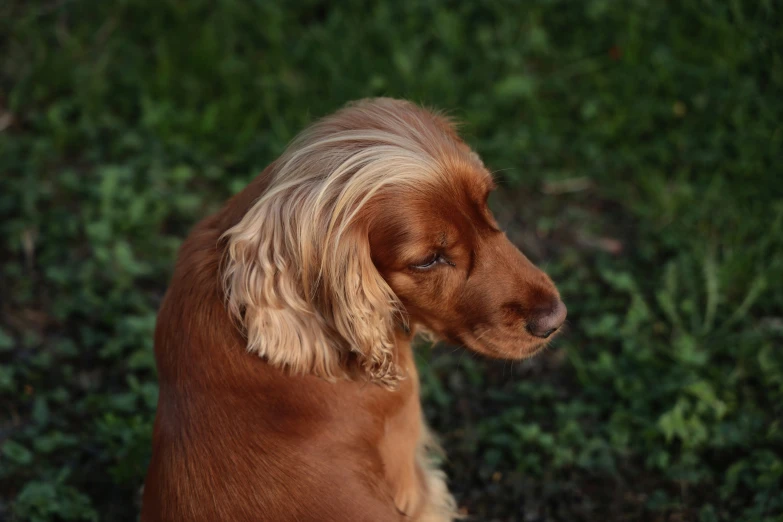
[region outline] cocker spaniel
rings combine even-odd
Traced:
[[[450,120],[403,100],[373,99],[356,102],[310,126],[260,175],[216,213],[198,224],[181,247],[174,275],[160,310],[155,336],[160,393],[153,438],[153,451],[143,496],[142,521],[440,522],[458,519],[455,502],[430,455],[437,449],[421,415],[418,377],[410,342],[421,331],[492,357],[521,360],[538,352],[563,323],[567,312],[552,281],[515,248],[500,229],[486,203],[494,181],[477,155],[459,138]]]

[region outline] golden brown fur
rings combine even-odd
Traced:
[[[297,138],[280,158],[214,215],[199,223],[182,246],[175,272],[159,314],[155,340],[160,390],[151,461],[144,492],[142,521],[290,521],[445,522],[456,518],[456,507],[441,472],[431,463],[430,452],[438,450],[422,419],[411,341],[417,331],[426,331],[490,356],[519,359],[534,354],[562,321],[566,312],[551,281],[510,244],[485,205],[493,181],[479,159],[458,137],[447,119],[406,102],[377,98],[358,102],[316,123]]]

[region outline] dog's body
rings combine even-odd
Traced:
[[[491,355],[520,358],[534,353],[562,319],[565,313],[552,283],[512,247],[488,217],[467,212],[460,218],[451,211],[431,220],[414,207],[428,191],[397,201],[392,188],[411,187],[410,180],[389,181],[371,171],[374,156],[349,168],[341,167],[385,140],[397,147],[377,149],[379,159],[395,158],[400,169],[406,164],[405,147],[417,147],[413,141],[396,137],[409,125],[420,130],[412,139],[431,139],[464,162],[445,163],[452,169],[484,169],[443,119],[407,103],[376,99],[344,110],[291,149],[222,209],[196,226],[182,247],[172,282],[159,312],[155,342],[161,392],[153,438],[153,454],[144,491],[142,521],[390,522],[395,521],[444,522],[456,519],[456,507],[442,475],[428,460],[434,445],[423,422],[411,340],[419,327]],[[499,311],[483,309],[487,274],[503,269],[498,283],[516,284],[518,300],[492,295]],[[338,160],[327,154],[316,158],[324,173],[308,175],[302,153],[331,145],[332,137],[347,131]],[[323,210],[323,224],[284,206],[302,203],[301,213]],[[427,222],[416,226],[422,237],[397,222],[409,215]],[[384,126],[398,111],[400,126],[386,136]],[[485,193],[488,174],[474,183]],[[371,176],[354,185],[348,180]],[[433,240],[436,254],[426,253]],[[488,336],[499,328],[504,336]],[[518,333],[520,324],[532,333]],[[345,243],[346,252],[332,250]]]

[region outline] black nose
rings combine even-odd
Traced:
[[[526,329],[534,336],[541,338],[547,338],[559,328],[565,320],[567,315],[567,309],[563,302],[558,299],[551,307],[535,309],[528,319]]]

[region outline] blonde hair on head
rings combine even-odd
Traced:
[[[299,374],[310,373],[329,379],[347,377],[344,364],[352,356],[371,380],[393,388],[402,376],[395,362],[395,327],[408,324],[403,306],[376,269],[370,257],[367,220],[358,219],[370,200],[383,191],[419,190],[442,177],[444,158],[461,146],[447,120],[403,100],[375,99],[359,101],[316,123],[296,137],[272,168],[269,186],[239,222],[222,235],[228,244],[222,273],[228,309],[241,324],[247,337],[247,350],[265,358],[271,364]]]

